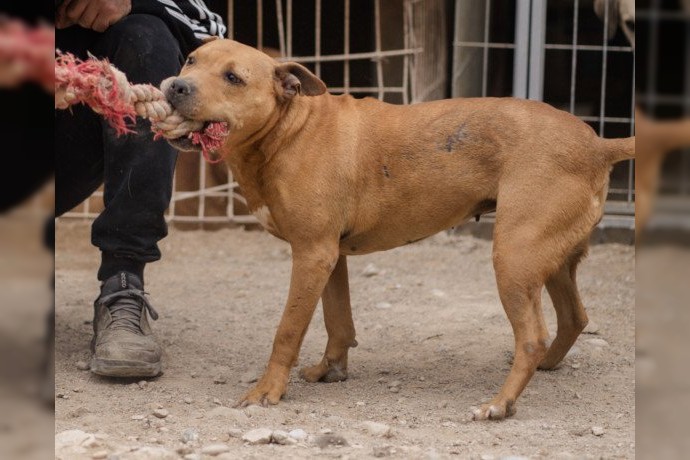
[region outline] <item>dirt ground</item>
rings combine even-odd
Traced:
[[[610,244],[594,246],[578,273],[581,294],[596,333],[583,334],[559,370],[537,373],[518,402],[516,416],[501,422],[470,422],[470,407],[490,399],[498,390],[509,370],[513,336],[497,295],[492,267],[490,242],[467,236],[441,234],[416,244],[383,253],[349,258],[351,294],[359,347],[350,351],[349,380],[340,383],[310,384],[300,380],[295,369],[286,399],[274,408],[231,408],[251,385],[267,361],[288,288],[290,257],[287,244],[263,232],[229,229],[213,232],[173,230],[161,245],[163,260],[146,268],[146,289],[161,318],[152,325],[165,350],[164,374],[143,384],[101,378],[77,367],[77,362],[88,361],[93,301],[97,294],[96,272],[100,253],[90,245],[89,224],[64,220],[58,223],[56,241],[56,457],[61,458],[211,458],[201,451],[219,443],[217,458],[499,458],[508,456],[534,458],[635,458],[635,318],[634,247]],[[240,438],[252,429],[305,430],[307,438],[288,445],[249,445]],[[326,338],[320,307],[304,342],[299,365],[320,361]],[[391,432],[380,437],[362,425],[368,420],[388,425]],[[555,316],[546,292],[542,300],[550,330],[555,333]],[[379,273],[364,277],[364,268],[373,263]],[[169,413],[164,419],[152,415],[160,407]]]

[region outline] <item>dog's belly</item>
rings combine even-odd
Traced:
[[[421,214],[418,219],[405,219],[383,220],[369,229],[360,231],[354,229],[351,234],[347,234],[342,237],[340,243],[340,253],[344,255],[358,255],[387,250],[417,242],[449,228],[460,225],[468,221],[470,216],[466,210],[449,215],[443,216],[434,216],[437,218],[431,218],[427,215]]]

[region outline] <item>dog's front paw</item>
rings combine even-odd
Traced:
[[[511,401],[491,401],[493,402],[481,406],[472,410],[472,419],[476,421],[487,420],[502,420],[515,414],[516,413],[515,404]]]
[[[275,373],[267,372],[259,381],[254,388],[244,395],[240,401],[236,405],[236,407],[246,407],[250,405],[260,405],[265,406],[278,404],[283,395],[286,393],[288,377],[282,373]]]
[[[325,357],[321,362],[313,366],[305,367],[300,370],[300,377],[309,382],[313,383],[319,381],[329,383],[343,381],[347,379],[347,368],[338,362],[329,362]]]

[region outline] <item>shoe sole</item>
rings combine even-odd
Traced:
[[[161,362],[151,363],[133,361],[111,360],[98,359],[94,358],[91,362],[91,372],[101,376],[114,377],[153,377],[161,374]]]

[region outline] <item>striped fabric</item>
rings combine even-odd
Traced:
[[[212,12],[205,4],[202,0],[155,0],[162,4],[166,12],[173,18],[192,31],[195,37],[199,39],[203,39],[212,36],[224,37],[227,31],[222,19],[219,15]]]

